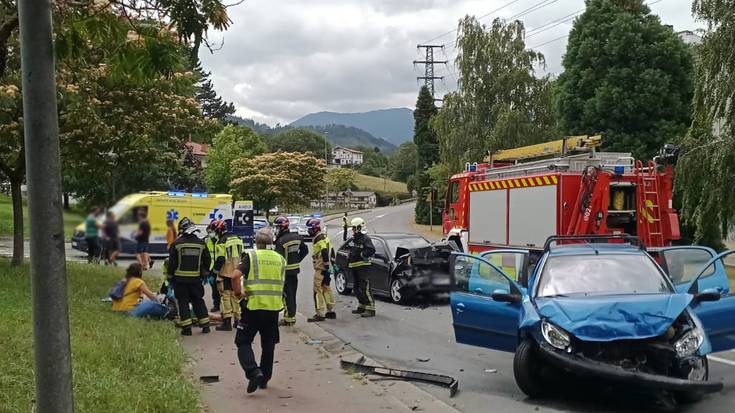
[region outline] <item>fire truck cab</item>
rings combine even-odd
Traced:
[[[484,163],[466,164],[465,171],[451,177],[448,183],[443,218],[443,232],[450,241],[455,241],[464,251],[476,253],[499,248],[517,247],[527,249],[541,249],[549,235],[603,235],[626,234],[637,236],[649,247],[666,247],[680,238],[678,215],[672,205],[673,174],[677,148],[668,144],[654,160],[644,163],[633,158],[630,153],[613,153],[595,151],[602,141],[599,136],[576,136],[552,142],[488,154]]]

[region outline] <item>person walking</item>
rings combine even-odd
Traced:
[[[275,251],[285,258],[286,262],[286,272],[284,290],[284,298],[286,309],[282,322],[283,326],[293,326],[296,321],[296,311],[297,309],[296,298],[298,283],[298,275],[300,271],[300,263],[308,254],[308,248],[299,235],[295,232],[289,231],[289,220],[285,217],[280,216],[274,220],[274,225],[278,231],[275,243]]]
[[[240,301],[234,294],[232,284],[232,277],[236,268],[241,261],[244,248],[244,242],[235,234],[229,232],[225,221],[219,221],[214,230],[217,236],[218,240],[215,246],[216,253],[214,262],[213,271],[216,275],[216,287],[221,298],[220,305],[222,320],[222,324],[216,327],[216,331],[232,331],[233,319],[235,324],[239,321],[240,315]]]
[[[327,319],[336,319],[335,304],[331,286],[331,253],[332,248],[328,237],[321,230],[321,223],[319,219],[309,219],[306,224],[309,235],[313,238],[313,248],[312,255],[314,270],[314,291],[315,315],[307,320],[309,322],[318,322]]]
[[[369,275],[372,257],[375,253],[375,249],[370,237],[366,234],[365,221],[361,218],[357,217],[352,219],[351,223],[353,235],[349,241],[348,268],[351,273],[353,279],[355,294],[358,300],[358,308],[352,311],[353,314],[359,314],[363,317],[374,317],[376,314],[375,302],[371,290]]]
[[[343,228],[343,241],[347,241],[348,237],[348,223],[347,212],[345,212],[342,218]]]
[[[85,240],[87,245],[88,263],[98,262],[100,249],[100,244],[99,233],[100,225],[97,218],[100,213],[100,207],[94,207],[85,219]]]
[[[216,252],[217,234],[216,236],[215,228],[220,220],[212,219],[207,227],[207,235],[205,240],[207,248],[212,258],[212,261],[209,270],[213,272],[214,259]],[[216,274],[210,274],[207,281],[211,289],[211,296],[213,304],[211,312],[215,313],[221,311],[220,306],[221,299],[219,291],[216,285]]]
[[[150,223],[147,219],[147,213],[145,210],[141,210],[138,215],[138,228],[135,239],[137,243],[136,248],[136,258],[138,263],[140,263],[144,271],[152,268],[152,262],[149,255],[149,245],[151,229]]]
[[[232,280],[233,291],[236,296],[244,296],[241,318],[238,324],[235,340],[238,359],[248,381],[247,392],[251,393],[259,389],[266,389],[273,373],[275,345],[279,342],[278,318],[283,306],[282,294],[284,289],[286,269],[286,258],[267,247],[273,243],[273,236],[269,228],[262,228],[255,233],[256,250],[247,250],[239,266],[233,273]],[[252,345],[256,333],[261,335],[261,355],[260,364],[256,363]]]
[[[192,335],[192,327],[193,322],[190,307],[190,303],[193,308],[198,324],[202,329],[202,333],[206,334],[210,332],[208,313],[206,305],[203,298],[204,290],[202,279],[208,276],[211,260],[210,254],[204,242],[196,234],[197,228],[189,218],[185,217],[178,223],[179,236],[172,246],[169,252],[168,272],[178,305],[180,324],[182,328],[181,334],[185,336]]]
[[[105,237],[106,263],[110,265],[117,266],[117,259],[119,255],[121,246],[120,243],[119,232],[119,228],[114,212],[108,211],[106,215],[106,219],[103,225],[103,233]]]

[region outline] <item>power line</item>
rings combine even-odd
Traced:
[[[583,13],[586,9],[584,8],[555,20],[549,22],[543,25],[532,29],[526,32],[526,39],[532,37],[549,30],[577,17],[579,15]]]
[[[537,3],[521,12],[520,12],[515,15],[511,16],[508,20],[514,20],[520,17],[522,17],[544,8],[559,1],[560,0],[543,0]]]
[[[513,0],[479,17],[478,20],[483,19],[495,13],[516,3],[521,0]],[[439,39],[453,33],[459,31],[456,27],[455,29],[449,31],[433,38],[424,43],[429,43]]]

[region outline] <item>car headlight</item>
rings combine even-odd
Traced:
[[[544,320],[541,325],[541,331],[544,338],[550,345],[558,349],[563,350],[568,350],[571,343],[570,335],[562,329]]]
[[[702,344],[704,340],[704,333],[701,328],[697,327],[684,334],[675,344],[675,349],[679,357],[684,357],[689,356],[693,354],[699,349]]]

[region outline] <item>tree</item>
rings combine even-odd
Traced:
[[[206,180],[209,191],[214,192],[229,192],[230,184],[232,180],[231,164],[235,159],[250,158],[267,152],[267,147],[260,137],[249,128],[233,125],[227,125],[214,139],[208,154],[206,172]]]
[[[383,177],[389,174],[389,159],[377,148],[369,148],[361,146],[353,148],[363,153],[363,164],[359,167],[359,171],[361,174],[378,177]]]
[[[693,243],[707,245],[720,250],[724,248],[722,240],[733,225],[735,214],[735,185],[731,182],[735,172],[735,134],[733,130],[735,123],[735,108],[731,101],[735,95],[735,51],[732,47],[732,40],[735,36],[735,17],[731,3],[711,0],[695,0],[693,7],[695,15],[709,25],[703,37],[703,43],[697,47],[697,62],[693,109],[693,122],[683,142],[684,150],[677,165],[676,194],[681,201],[680,213],[686,229],[690,229]]]
[[[353,169],[345,168],[336,168],[328,170],[326,179],[329,190],[337,192],[341,191],[345,191],[352,188],[355,183],[357,174]]]
[[[489,27],[480,24],[476,18],[468,16],[459,23],[457,43],[458,54],[454,64],[458,70],[458,90],[445,95],[443,106],[436,115],[431,118],[430,125],[438,137],[441,162],[446,162],[450,170],[455,172],[461,170],[465,162],[482,161],[485,151],[503,149],[541,142],[548,136],[552,127],[548,114],[551,103],[548,93],[549,76],[540,79],[535,76],[534,66],[544,64],[543,54],[526,49],[524,39],[524,25],[519,21],[505,22],[496,18]]]
[[[418,163],[417,168],[422,171],[439,161],[439,148],[437,138],[435,133],[431,128],[429,123],[431,119],[438,111],[435,105],[433,97],[427,87],[423,86],[420,90],[413,115],[415,121],[413,141],[418,149]]]
[[[263,211],[268,211],[276,205],[287,208],[293,208],[307,205],[310,201],[318,198],[323,193],[326,170],[324,161],[305,153],[297,152],[274,152],[253,157],[237,159],[232,164],[232,180],[230,184],[232,193],[243,199],[252,200],[257,208]]]
[[[199,77],[197,84],[196,98],[202,108],[202,112],[205,117],[222,121],[226,119],[228,115],[232,115],[235,111],[233,103],[224,101],[216,92],[210,78],[211,73],[204,70],[201,65],[201,61],[197,59],[197,63],[194,71]]]
[[[296,128],[292,129],[287,129],[275,135],[268,135],[266,139],[268,145],[271,151],[276,152],[280,151],[309,153],[318,159],[324,159],[325,155],[331,159],[331,146],[323,135],[309,129],[301,128]]]
[[[416,173],[418,162],[418,154],[417,145],[412,142],[405,142],[399,146],[398,150],[390,159],[390,168],[393,181],[407,182],[409,178]]]
[[[676,141],[682,137],[691,121],[692,79],[693,60],[690,50],[670,27],[663,25],[660,21],[641,0],[587,0],[587,9],[575,22],[570,34],[566,53],[563,60],[564,71],[558,78],[554,100],[554,105],[560,128],[566,134],[589,134],[602,133],[606,150],[622,152],[632,152],[637,158],[650,159],[664,143]]]

